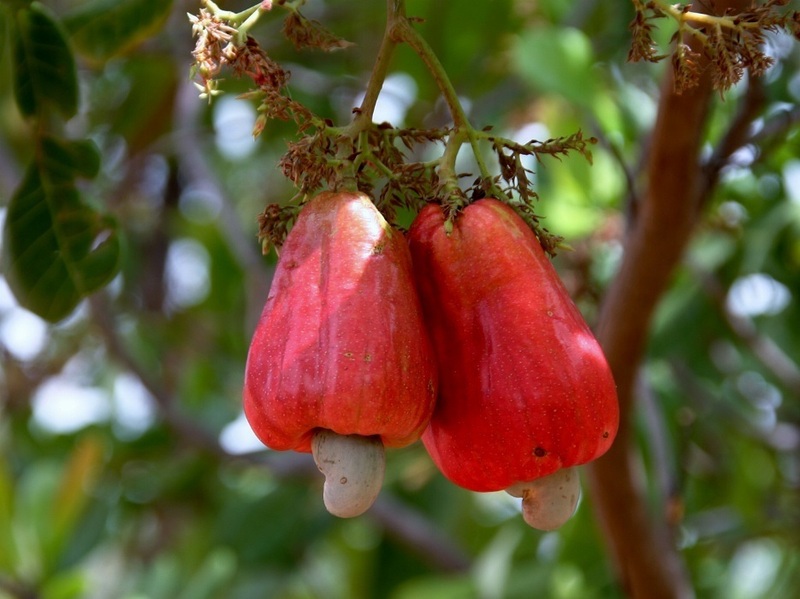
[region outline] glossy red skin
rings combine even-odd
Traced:
[[[310,452],[310,438],[317,427],[342,434],[380,435],[385,446],[404,446],[418,439],[430,419],[436,396],[436,368],[414,284],[407,242],[401,233],[392,230],[365,194],[324,192],[304,206],[283,247],[270,292],[251,343],[245,373],[244,410],[251,427],[263,443],[274,449]]]
[[[438,205],[427,205],[420,213],[409,231],[409,244],[428,329],[439,361],[439,399],[431,422],[423,437],[424,445],[444,475],[458,485],[476,491],[496,491],[598,458],[610,447],[618,428],[618,407],[615,384],[602,351],[531,230],[513,210],[495,199],[482,199],[470,205],[459,214],[449,235],[445,231],[443,211]]]

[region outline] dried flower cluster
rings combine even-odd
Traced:
[[[395,209],[399,207],[414,209],[434,199],[444,200],[455,211],[467,196],[474,200],[489,196],[503,199],[517,211],[537,234],[545,251],[554,255],[562,239],[551,234],[541,226],[533,208],[537,195],[533,190],[529,169],[523,165],[523,156],[533,156],[539,159],[545,155],[557,157],[576,151],[591,162],[590,145],[597,143],[595,138],[586,138],[581,131],[565,137],[521,144],[505,138],[491,135],[488,128],[484,130],[484,139],[493,145],[501,174],[488,178],[477,177],[470,185],[456,188],[439,176],[440,161],[421,162],[409,160],[409,155],[416,146],[440,142],[445,144],[456,131],[452,128],[425,129],[397,128],[384,123],[370,125],[359,140],[340,135],[331,137],[331,130],[322,129],[289,145],[289,150],[280,162],[283,172],[299,190],[298,196],[303,197],[322,187],[334,188],[344,183],[347,177],[353,177],[359,190],[374,196],[376,204],[390,222],[395,222]],[[271,237],[273,243],[280,246],[281,238],[271,234],[276,228],[271,220],[282,215],[270,211],[262,221],[262,235]],[[458,180],[471,177],[470,172],[457,175]]]
[[[287,90],[289,73],[267,55],[255,40],[225,18],[241,16],[223,12],[206,0],[217,12],[202,9],[198,16],[189,15],[197,42],[194,52],[196,84],[204,99],[220,94],[217,81],[222,71],[227,68],[236,76],[251,79],[255,88],[239,97],[257,101],[259,114],[253,133],[259,135],[269,119],[294,120],[301,137],[292,143],[279,163],[283,173],[299,191],[288,205],[269,204],[259,219],[260,237],[264,251],[282,244],[299,209],[307,198],[324,188],[355,187],[371,196],[388,221],[397,224],[396,213],[398,208],[416,209],[426,202],[440,199],[452,213],[467,203],[467,199],[491,196],[503,199],[521,215],[537,234],[545,250],[553,255],[561,240],[541,227],[533,208],[537,196],[532,187],[529,171],[523,165],[523,157],[549,155],[557,157],[575,151],[592,160],[589,148],[597,140],[584,137],[580,131],[567,137],[521,144],[492,134],[489,128],[476,133],[476,138],[486,141],[493,147],[500,169],[496,177],[480,176],[470,185],[459,185],[470,173],[455,174],[443,167],[450,152],[450,159],[465,140],[463,132],[454,127],[430,129],[396,128],[387,123],[378,124],[361,121],[357,127],[336,127],[328,120],[318,116],[290,97]],[[325,30],[319,23],[307,19],[289,4],[276,2],[263,9],[280,6],[290,11],[282,31],[298,48],[309,47],[330,51],[352,45]],[[418,146],[442,143],[446,147],[441,158],[423,162],[412,159]]]
[[[330,51],[342,49],[352,46],[352,43],[340,38],[323,27],[319,22],[308,19],[298,11],[292,11],[284,22],[283,33],[295,46],[298,50],[304,48],[317,48],[326,51]]]
[[[676,91],[681,92],[696,85],[702,73],[707,70],[715,89],[723,91],[737,83],[747,70],[754,77],[762,75],[773,63],[773,59],[764,52],[765,32],[784,29],[800,40],[800,11],[780,11],[790,0],[770,0],[741,12],[727,11],[721,16],[692,11],[692,4],[672,5],[663,0],[633,0],[635,15],[629,26],[633,37],[628,60],[658,62],[669,55],[659,53],[652,36],[656,20],[669,17],[677,23],[677,29],[672,39],[673,46],[672,55]]]
[[[219,94],[217,78],[224,66],[235,62],[241,51],[233,41],[238,31],[227,24],[218,17],[205,9],[201,9],[198,15],[188,15],[192,25],[192,33],[197,39],[193,53],[195,61],[192,70],[193,78],[200,80],[194,82],[200,93],[200,97],[210,101],[212,97]]]
[[[259,238],[262,244],[262,251],[265,255],[272,247],[280,247],[283,243],[299,211],[299,206],[295,204],[291,204],[281,205],[273,203],[267,206],[262,214],[258,216],[259,230]]]
[[[397,207],[416,208],[424,202],[440,196],[440,181],[435,169],[439,161],[421,162],[409,160],[409,154],[415,146],[444,140],[449,134],[449,129],[431,129],[395,128],[387,123],[372,123],[355,138],[342,134],[343,130],[332,127],[322,128],[289,144],[289,149],[280,162],[283,173],[297,187],[300,200],[322,187],[337,188],[352,180],[358,189],[374,197],[376,204],[390,222],[395,222],[395,211]],[[281,239],[274,238],[274,243],[279,244]]]
[[[528,176],[531,172],[523,166],[522,161],[523,156],[534,156],[538,159],[545,154],[558,158],[571,152],[576,152],[582,155],[591,163],[592,157],[589,146],[598,142],[596,138],[585,138],[580,130],[575,133],[565,137],[549,139],[543,142],[535,140],[531,140],[525,144],[520,144],[504,138],[492,137],[487,138],[492,144],[500,166],[502,179],[511,185],[510,189],[517,191],[522,199],[527,202],[535,198],[536,194],[531,191]]]
[[[523,165],[522,157],[533,156],[538,160],[544,155],[559,158],[573,152],[581,153],[591,164],[592,158],[590,146],[597,143],[597,139],[593,137],[585,138],[581,130],[570,135],[559,138],[553,138],[543,141],[531,140],[523,145],[504,138],[489,137],[501,168],[501,174],[494,183],[499,186],[504,180],[506,187],[503,193],[510,198],[519,198],[510,203],[531,228],[536,231],[543,249],[554,256],[563,239],[559,236],[553,235],[545,228],[540,225],[539,219],[533,209],[533,203],[539,196],[533,191],[529,176],[532,172]]]
[[[290,74],[268,56],[254,39],[248,36],[243,43],[237,43],[238,30],[225,23],[218,17],[201,8],[199,16],[189,15],[197,41],[193,54],[195,58],[194,75],[200,81],[195,81],[195,85],[201,91],[200,98],[210,98],[219,94],[218,76],[226,66],[238,77],[249,77],[256,87],[240,97],[244,99],[254,99],[259,101],[258,110],[259,114],[252,133],[257,137],[262,131],[269,119],[294,120],[306,127],[313,119],[313,115],[301,104],[291,99],[285,90]]]

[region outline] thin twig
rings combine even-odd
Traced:
[[[717,185],[721,171],[728,164],[731,157],[735,152],[748,144],[751,135],[752,125],[763,109],[766,99],[763,83],[760,78],[751,78],[737,113],[709,159],[705,163],[703,167],[703,186],[700,192],[700,197],[704,199],[703,203],[710,198],[712,189]],[[698,206],[699,210],[703,206]]]
[[[467,554],[439,529],[432,526],[430,522],[420,514],[386,493],[382,493],[368,513],[377,519],[386,530],[400,542],[414,552],[422,556],[441,571],[448,572],[464,572],[468,570],[471,562]]]
[[[757,160],[763,160],[765,156],[769,155],[774,147],[778,143],[784,140],[789,131],[800,124],[800,103],[789,109],[780,110],[766,120],[761,128],[752,134],[747,143],[757,146],[760,150]]]
[[[193,446],[218,456],[226,455],[213,435],[180,412],[172,396],[157,379],[140,364],[128,350],[119,336],[107,298],[102,292],[90,296],[89,301],[93,322],[96,326],[112,359],[136,376],[154,400],[165,423]]]
[[[398,42],[392,37],[391,32],[396,18],[404,18],[404,3],[393,0],[387,0],[387,12],[386,27],[376,59],[365,92],[363,100],[351,125],[345,130],[345,134],[355,138],[362,132],[366,130],[371,124],[379,96],[388,73],[392,58]]]
[[[761,333],[753,321],[749,318],[731,311],[727,303],[727,293],[722,284],[711,272],[703,270],[699,265],[689,262],[688,266],[704,291],[713,302],[724,318],[730,329],[745,345],[760,362],[764,368],[768,371],[788,390],[795,396],[800,397],[800,366],[768,336]]]
[[[588,113],[587,117],[591,123],[594,135],[602,146],[606,147],[619,166],[623,173],[626,183],[626,196],[623,204],[626,208],[629,217],[633,220],[635,217],[635,207],[639,205],[640,201],[635,172],[640,172],[642,165],[646,163],[646,151],[640,153],[640,163],[636,165],[636,171],[633,170],[623,155],[621,150],[605,133],[601,124],[594,115]]]
[[[478,145],[478,137],[468,118],[454,87],[445,69],[428,43],[414,28],[408,18],[403,17],[397,20],[393,29],[393,33],[397,39],[406,43],[421,59],[434,79],[450,111],[456,130],[462,132],[470,146],[482,177],[486,179],[490,179],[490,172],[484,160]],[[449,165],[449,169],[453,169],[454,165]]]
[[[193,185],[211,196],[219,199],[221,205],[219,223],[219,228],[238,263],[247,274],[245,278],[247,287],[248,311],[244,320],[247,331],[252,330],[266,298],[271,281],[271,272],[265,266],[257,238],[256,216],[253,217],[253,230],[249,231],[245,229],[229,195],[224,192],[202,152],[203,144],[198,137],[199,110],[203,106],[196,98],[195,91],[190,82],[186,81],[177,92],[175,105],[176,131],[172,140],[172,150],[186,179]]]
[[[671,446],[669,435],[666,429],[664,414],[656,396],[643,373],[642,371],[637,378],[637,394],[640,400],[643,416],[643,425],[647,432],[652,464],[650,469],[654,474],[658,490],[656,501],[659,503],[655,513],[667,513],[667,508],[672,502],[678,488],[678,478],[675,460],[669,457],[675,455],[675,449]]]
[[[782,452],[790,451],[797,447],[796,436],[800,430],[797,426],[786,423],[787,429],[792,431],[789,435],[793,440],[787,440],[787,435],[775,434],[778,432],[777,425],[767,426],[760,425],[750,414],[736,407],[734,403],[726,400],[711,392],[690,366],[682,359],[675,357],[667,360],[675,381],[698,420],[710,420],[730,425],[746,436],[775,451]],[[706,431],[704,452],[716,457],[711,459],[720,459],[728,453],[725,447],[724,433]]]

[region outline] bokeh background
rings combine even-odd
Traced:
[[[558,532],[540,533],[524,526],[517,501],[503,494],[472,494],[443,480],[420,444],[389,453],[385,489],[372,512],[349,521],[329,517],[321,502],[321,478],[307,457],[266,451],[253,436],[240,411],[245,354],[275,266],[275,254],[261,255],[256,218],[268,203],[289,201],[295,191],[276,166],[296,132],[291,124],[272,121],[254,141],[255,103],[236,98],[249,87],[227,73],[222,95],[210,103],[199,99],[189,74],[193,44],[187,12],[198,13],[196,1],[47,1],[42,3],[64,30],[78,68],[78,114],[53,126],[65,137],[94,141],[102,159],[97,177],[76,183],[85,202],[112,216],[118,225],[122,265],[111,283],[54,324],[21,307],[0,277],[0,598],[294,599],[623,598],[586,486],[577,515]],[[654,518],[668,518],[698,597],[733,599],[790,598],[800,587],[800,180],[800,47],[790,34],[769,32],[765,50],[778,60],[759,83],[764,102],[746,143],[727,160],[684,257],[656,313],[639,376],[635,414],[636,464],[644,473]],[[656,64],[628,63],[633,5],[592,0],[487,0],[471,3],[408,1],[408,12],[442,61],[472,120],[522,142],[583,132],[598,139],[591,166],[579,155],[530,161],[542,224],[573,247],[555,257],[555,265],[590,325],[623,257],[626,224],[635,208],[668,61]],[[291,96],[340,125],[348,122],[363,93],[385,24],[385,3],[309,0],[303,11],[355,46],[332,53],[296,49],[281,34],[283,11],[265,15],[251,33],[269,54],[291,72]],[[15,18],[26,2],[0,1],[0,221],[32,158],[35,124],[21,116],[13,92]],[[422,62],[403,46],[395,56],[375,116],[396,126],[441,127],[450,119]],[[701,156],[710,156],[743,105],[752,86],[746,80],[712,101]],[[674,29],[666,19],[656,35],[665,52]],[[441,149],[434,146],[415,150],[429,157]],[[224,8],[243,10],[248,3],[226,2]],[[465,152],[462,171],[473,167]]]

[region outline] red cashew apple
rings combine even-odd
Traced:
[[[580,492],[577,472],[572,467],[591,461],[607,451],[618,428],[618,407],[615,384],[600,346],[568,294],[533,232],[509,206],[490,198],[471,203],[448,224],[441,206],[430,204],[422,209],[409,231],[409,244],[428,330],[439,360],[439,400],[422,442],[446,478],[467,489],[484,492],[502,490],[523,498],[523,517],[533,527],[551,531],[565,522],[574,512]]]
[[[430,419],[436,397],[437,379],[436,367],[413,280],[409,250],[403,234],[392,229],[367,196],[361,193],[323,192],[304,206],[282,249],[272,286],[250,346],[246,367],[243,400],[246,417],[259,439],[272,449],[311,452],[325,477],[324,500],[329,512],[342,517],[356,516],[369,508],[380,490],[384,472],[384,447],[403,447],[418,439]]]

